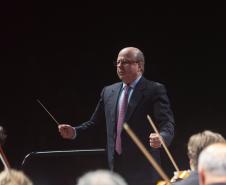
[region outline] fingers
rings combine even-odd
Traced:
[[[59,124],[58,127],[59,130],[67,127],[72,127],[68,124]]]
[[[61,136],[65,139],[74,139],[76,135],[75,128],[72,127],[72,126],[65,124],[60,124],[58,127],[59,132]]]

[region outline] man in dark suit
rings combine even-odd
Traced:
[[[87,129],[87,128],[100,122],[106,122],[107,138],[107,150],[109,167],[123,176],[130,185],[148,185],[155,184],[159,177],[156,171],[152,167],[142,154],[138,148],[129,137],[122,128],[122,123],[127,122],[128,124],[160,165],[160,150],[161,146],[160,137],[163,139],[168,146],[171,142],[174,135],[174,120],[166,90],[163,84],[148,80],[143,77],[144,67],[145,61],[143,53],[139,49],[132,47],[128,47],[121,50],[118,55],[117,60],[115,63],[117,70],[118,78],[122,81],[103,88],[100,99],[90,120],[84,123],[79,126],[73,127],[67,124],[63,124],[59,125],[59,131],[63,138],[70,139],[75,138],[79,131]],[[150,115],[160,132],[160,136],[156,133],[151,133],[150,125],[147,119],[147,115]]]

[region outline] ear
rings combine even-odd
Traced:
[[[205,177],[205,173],[201,168],[199,171],[199,184],[201,185],[205,185],[206,181],[205,183],[206,180]]]
[[[192,164],[192,160],[190,158],[189,163],[191,167]]]
[[[189,162],[191,170],[195,170],[195,168],[193,164],[193,162],[190,158]]]
[[[140,71],[142,72],[142,67],[140,62],[138,63],[137,63]]]

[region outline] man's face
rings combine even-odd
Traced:
[[[131,53],[125,52],[120,52],[117,59],[117,72],[119,79],[121,79],[123,82],[128,84],[135,80],[138,76],[142,74],[141,69],[140,63],[137,61],[135,59]]]

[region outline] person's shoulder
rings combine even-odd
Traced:
[[[150,92],[152,94],[165,94],[167,90],[166,89],[165,85],[162,83],[156,81],[148,80],[144,78],[143,78],[141,82],[141,86],[145,88],[147,92]]]
[[[173,184],[176,185],[191,185],[189,184],[195,185],[199,185],[198,173],[196,171],[194,172],[192,171],[189,177],[183,180],[179,181]]]
[[[144,84],[145,82],[147,86],[153,88],[154,87],[158,88],[159,86],[161,88],[165,86],[164,84],[156,81],[149,80],[143,77],[143,79],[140,79],[144,81]]]
[[[120,87],[122,84],[122,82],[118,82],[114,83],[110,85],[105,86],[104,88],[108,90],[113,89],[117,88],[115,87]]]
[[[104,96],[102,95],[107,96],[113,92],[117,91],[121,88],[122,84],[122,82],[118,82],[110,85],[105,86],[102,90],[101,95]]]

